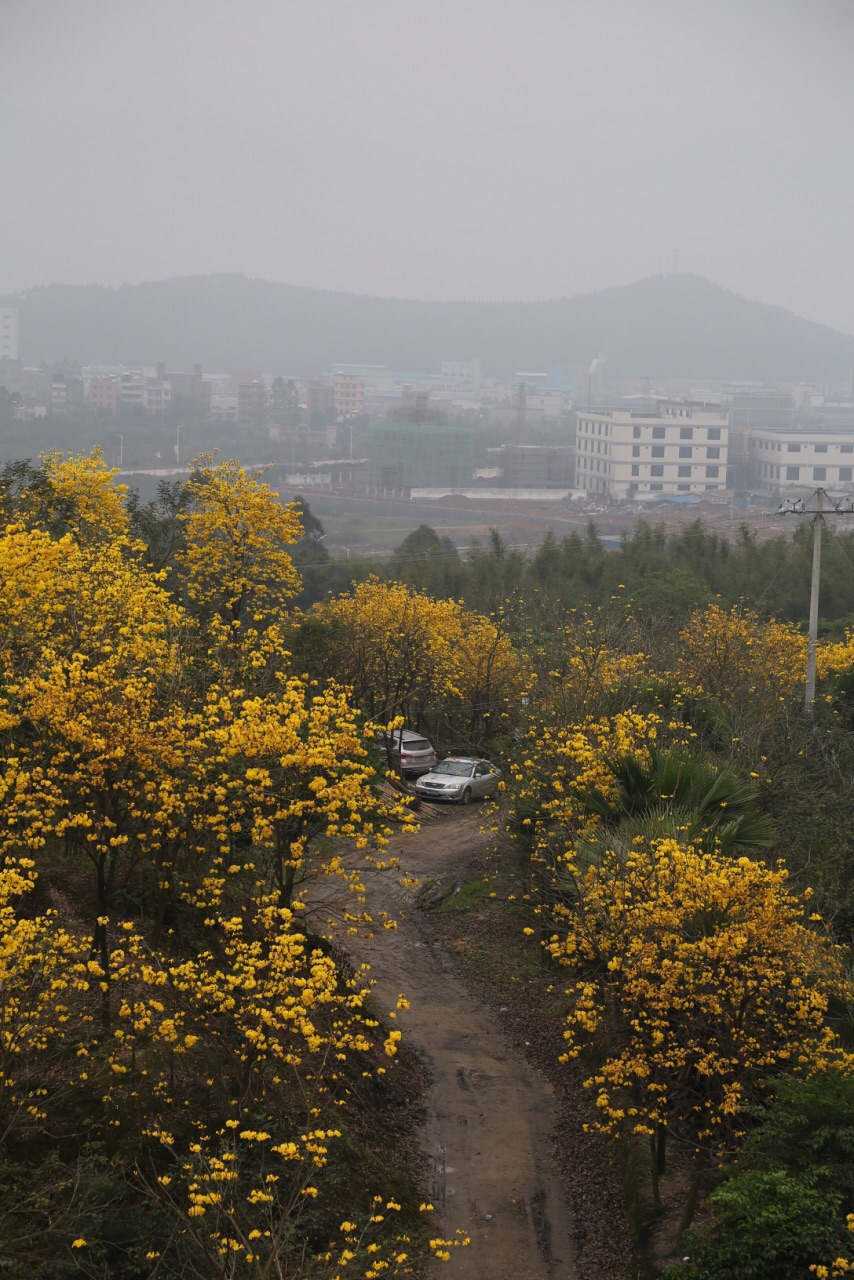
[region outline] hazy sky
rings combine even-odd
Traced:
[[[546,298],[619,284],[677,267],[854,334],[854,0],[132,0],[0,0],[0,293],[51,282],[112,284],[225,271],[338,290],[427,298]]]

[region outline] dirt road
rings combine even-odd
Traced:
[[[368,910],[383,908],[399,918],[398,928],[372,941],[348,939],[346,944],[356,959],[370,963],[380,1007],[392,1010],[402,993],[412,1006],[397,1016],[408,1043],[424,1058],[432,1081],[421,1138],[432,1173],[431,1196],[444,1232],[451,1237],[458,1230],[471,1239],[468,1248],[454,1250],[448,1264],[437,1264],[437,1274],[449,1280],[476,1277],[480,1280],[575,1280],[572,1227],[549,1143],[554,1121],[553,1091],[547,1081],[509,1046],[492,1014],[455,975],[450,955],[430,934],[430,917],[415,907],[415,891],[401,887],[399,873],[385,872],[369,876]],[[392,844],[404,870],[422,879],[466,877],[466,867],[486,846],[477,809],[455,810],[425,824],[417,835],[396,837]]]

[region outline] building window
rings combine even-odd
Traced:
[[[720,456],[720,448],[716,446],[712,447],[707,447],[707,459],[718,459]]]
[[[664,451],[664,446],[652,446],[651,451],[651,456],[658,458],[663,458],[665,450]]]
[[[706,466],[706,478],[718,478],[719,474],[719,466]]]
[[[678,467],[678,477],[691,477],[691,467],[687,465],[682,465]]]
[[[689,440],[693,439],[693,427],[684,427],[680,427],[680,439],[685,440]]]
[[[826,481],[826,466],[813,467],[813,481]]]
[[[707,438],[710,440],[721,440],[721,433],[720,428],[709,428],[707,432]]]
[[[663,484],[659,482],[657,483],[649,483],[649,491],[663,491]]]
[[[842,444],[840,447],[840,453],[850,453],[854,452],[854,445],[850,444]]]
[[[633,439],[640,439],[641,435],[641,428],[638,426],[634,426],[632,430]]]
[[[799,467],[793,466],[786,466],[786,480],[799,480]]]
[[[664,439],[666,429],[662,426],[652,427],[652,439]]]
[[[632,457],[640,457],[640,446],[634,445],[632,448]]]
[[[663,476],[664,470],[663,465],[652,465],[650,469],[650,474],[653,476]]]
[[[801,444],[787,443],[787,452],[800,452],[801,448]]]
[[[637,477],[635,476],[639,476],[639,469],[640,469],[638,464],[633,464],[631,467],[631,475]]]
[[[820,444],[816,443],[814,447],[816,453],[828,453],[828,448],[827,444]]]
[[[839,482],[850,482],[852,478],[852,466],[839,467]]]
[[[689,459],[692,457],[693,451],[692,447],[688,446],[679,446],[679,457]]]
[[[690,484],[682,483],[677,484],[677,491],[690,491]]]

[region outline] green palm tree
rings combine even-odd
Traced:
[[[598,815],[602,821],[601,839],[605,838],[610,846],[628,847],[638,836],[648,840],[669,835],[705,848],[717,847],[726,855],[772,846],[775,834],[770,820],[757,809],[757,788],[728,769],[690,755],[649,749],[648,760],[631,753],[605,761],[617,785],[615,794],[606,795],[600,788],[573,789],[573,794],[582,802],[587,812]]]

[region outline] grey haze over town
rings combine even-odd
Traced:
[[[476,504],[470,521],[445,519],[459,547],[491,526],[508,494],[546,505],[532,520],[496,522],[510,538],[535,540],[570,505],[686,502],[766,504],[815,484],[848,485],[854,436],[854,256],[851,252],[854,1],[850,0],[724,0],[713,6],[676,0],[536,0],[532,3],[234,2],[6,0],[0,11],[0,105],[9,124],[0,147],[7,181],[0,266],[0,395],[5,457],[96,446],[148,491],[159,473],[184,474],[200,451],[218,447],[252,465],[272,458],[283,496],[311,489],[326,506],[330,548],[388,551],[406,521],[383,512],[359,532],[346,502],[359,496],[415,503],[451,494]]]
[[[644,0],[463,0],[271,2],[79,0],[3,0],[0,10],[0,93],[4,186],[0,291],[11,293],[54,282],[111,285],[225,271],[334,291],[422,299],[553,299],[626,283],[674,268],[854,334],[854,256],[851,252],[854,7],[849,0]]]

